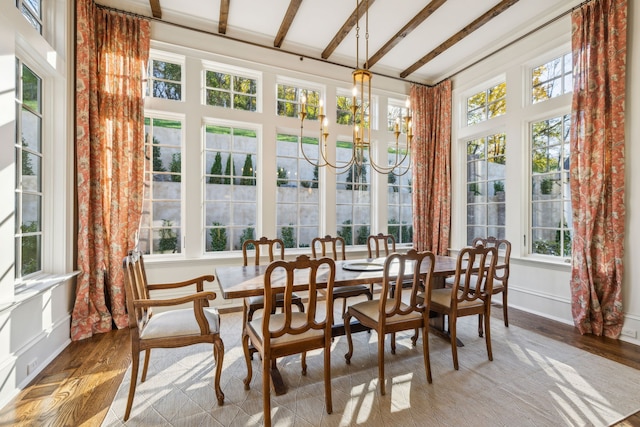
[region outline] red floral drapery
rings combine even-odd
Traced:
[[[623,322],[622,291],[625,209],[624,153],[625,145],[625,86],[626,64],[627,0],[593,0],[572,12],[572,44],[574,71],[574,87],[572,113],[570,175],[574,237],[573,237],[571,289],[572,293],[572,312],[575,323],[580,332],[617,338],[620,334]]]
[[[451,134],[451,81],[447,80],[434,87],[412,86],[410,96],[413,113],[414,139],[412,144],[413,192],[413,244],[419,250],[430,250],[439,255],[447,255],[449,246],[451,215],[451,161],[450,156]]]
[[[72,315],[71,338],[77,340],[111,330],[112,320],[119,329],[127,326],[121,262],[128,249],[133,247],[135,234],[138,228],[142,205],[144,150],[144,116],[142,82],[149,53],[150,21],[97,8],[93,0],[78,0],[76,4],[76,145],[78,237],[78,278],[75,303]],[[111,312],[107,306],[106,298],[110,298]]]

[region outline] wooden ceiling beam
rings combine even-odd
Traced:
[[[152,16],[155,18],[160,19],[162,18],[162,12],[160,4],[160,0],[149,0],[150,6],[152,12]]]
[[[448,39],[401,73],[399,77],[405,78],[457,43],[465,38],[473,32],[484,25],[519,1],[520,0],[502,0],[501,2]]]
[[[218,31],[219,34],[226,34],[230,4],[230,0],[221,0],[220,9]]]
[[[286,36],[301,4],[303,0],[291,0],[288,8],[274,41],[274,47],[280,48]]]
[[[324,59],[328,59],[338,46],[344,39],[362,16],[366,12],[366,8],[361,5],[359,8],[358,6],[346,21],[322,53],[321,57]],[[368,7],[370,8],[375,1],[376,0],[368,0]]]
[[[399,31],[381,48],[372,56],[368,59],[368,66],[370,67],[379,61],[382,57],[388,53],[410,33],[430,16],[448,0],[433,0],[424,8]]]

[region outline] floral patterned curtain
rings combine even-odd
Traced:
[[[78,340],[111,330],[113,321],[118,328],[126,327],[128,323],[123,285],[122,260],[128,249],[134,247],[134,236],[138,229],[142,206],[144,151],[144,117],[142,83],[149,53],[150,21],[97,8],[93,0],[78,0],[76,4],[76,149],[78,244],[78,278],[75,303],[72,315],[71,340]],[[110,298],[111,312],[105,301]]]
[[[412,144],[413,192],[413,213],[414,247],[420,250],[430,250],[439,255],[447,255],[449,246],[451,215],[451,168],[450,155],[451,133],[451,81],[447,80],[434,87],[428,87],[413,85],[410,94],[411,105],[413,110],[414,139]]]
[[[625,217],[625,157],[625,98],[627,7],[627,0],[593,0],[572,12],[572,44],[574,71],[574,87],[572,111],[570,177],[574,235],[573,239],[571,288],[572,294],[572,312],[575,324],[582,334],[589,333],[616,338],[620,335],[623,321],[622,298],[623,262]]]

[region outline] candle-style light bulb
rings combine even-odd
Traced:
[[[323,115],[324,111],[323,110],[323,100],[319,100],[319,115]]]

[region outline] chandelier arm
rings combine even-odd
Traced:
[[[320,163],[320,162],[319,158],[317,163],[308,157],[304,151],[303,144],[303,120],[301,120],[300,143],[299,141],[300,150],[303,156],[308,163],[315,167],[323,167],[327,166],[327,163],[323,155],[323,160],[325,160],[325,163]],[[321,151],[321,141],[319,141],[319,145],[318,149],[320,153]]]

